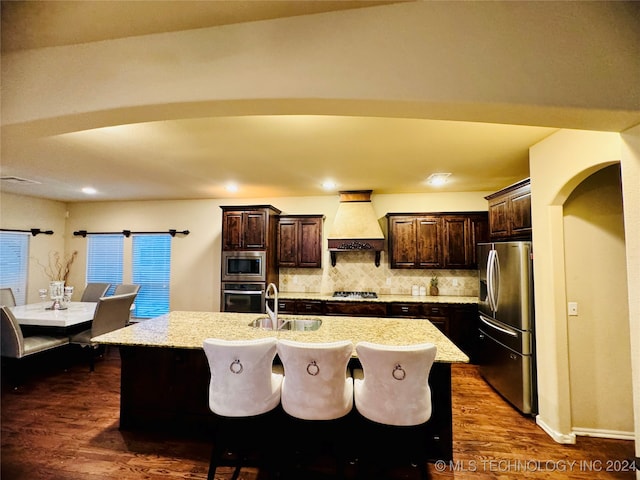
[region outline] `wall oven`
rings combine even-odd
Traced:
[[[260,313],[264,313],[265,297],[265,283],[222,283],[222,293],[221,304],[223,312]]]
[[[222,251],[222,282],[266,282],[266,251]]]

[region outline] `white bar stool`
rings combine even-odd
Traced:
[[[427,454],[424,431],[417,427],[426,423],[431,416],[432,411],[431,390],[428,381],[430,371],[436,356],[436,346],[428,343],[414,345],[394,346],[376,344],[369,342],[358,342],[356,349],[362,368],[354,370],[354,401],[357,412],[367,420],[363,426],[360,437],[361,452],[367,464],[373,464],[405,457],[409,461],[418,465],[422,479],[429,478],[426,466]]]
[[[350,340],[325,343],[307,343],[280,339],[276,349],[284,368],[281,403],[284,411],[296,420],[288,422],[291,430],[288,435],[296,441],[290,445],[296,449],[296,459],[306,457],[306,461],[299,462],[298,468],[308,463],[309,457],[319,457],[328,452],[337,462],[338,476],[343,475],[345,446],[348,445],[344,430],[348,415],[353,407],[353,380],[346,369],[353,352],[353,344]],[[295,478],[302,478],[299,473]]]
[[[273,450],[279,445],[272,445],[274,423],[269,413],[274,411],[279,404],[283,377],[273,366],[276,350],[277,338],[268,338],[233,341],[209,338],[204,340],[203,347],[208,360],[211,376],[209,390],[209,406],[211,411],[218,416],[218,420],[210,462],[208,479],[213,480],[217,466],[223,463],[222,458],[225,452],[232,448],[237,448],[236,461],[231,463],[236,467],[232,479],[236,480],[243,465],[244,455],[254,446],[259,447],[266,459],[260,458],[257,466],[269,466],[272,459]]]

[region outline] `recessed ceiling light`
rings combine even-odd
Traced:
[[[225,188],[229,192],[237,192],[239,187],[238,186],[237,184],[233,183],[228,183]]]
[[[83,189],[82,187],[82,192],[89,195],[93,195],[97,193],[97,191],[95,188],[91,187],[84,187]]]
[[[427,183],[430,185],[437,186],[441,186],[448,182],[448,177],[452,174],[450,173],[435,173],[430,175],[427,179]]]
[[[337,186],[337,185],[334,181],[330,180],[327,180],[322,183],[322,188],[326,190],[332,190],[336,188]]]

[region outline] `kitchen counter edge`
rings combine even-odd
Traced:
[[[306,332],[262,330],[250,327],[249,322],[265,314],[175,311],[156,318],[142,321],[112,332],[95,337],[92,341],[102,344],[137,347],[154,347],[196,349],[202,348],[203,340],[211,337],[232,340],[242,340],[269,337],[307,342],[329,342],[349,339],[355,344],[361,341],[368,341],[391,345],[407,345],[421,343],[434,343],[438,348],[436,362],[445,363],[469,363],[469,357],[427,319],[409,319],[366,317],[316,316],[324,321],[319,330]],[[354,347],[353,357],[357,356]]]

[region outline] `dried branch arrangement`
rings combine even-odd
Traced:
[[[63,255],[56,251],[49,252],[47,265],[42,264],[39,260],[36,259],[36,263],[41,267],[45,275],[52,281],[64,281],[66,284],[70,269],[78,253],[76,250],[69,255]]]

